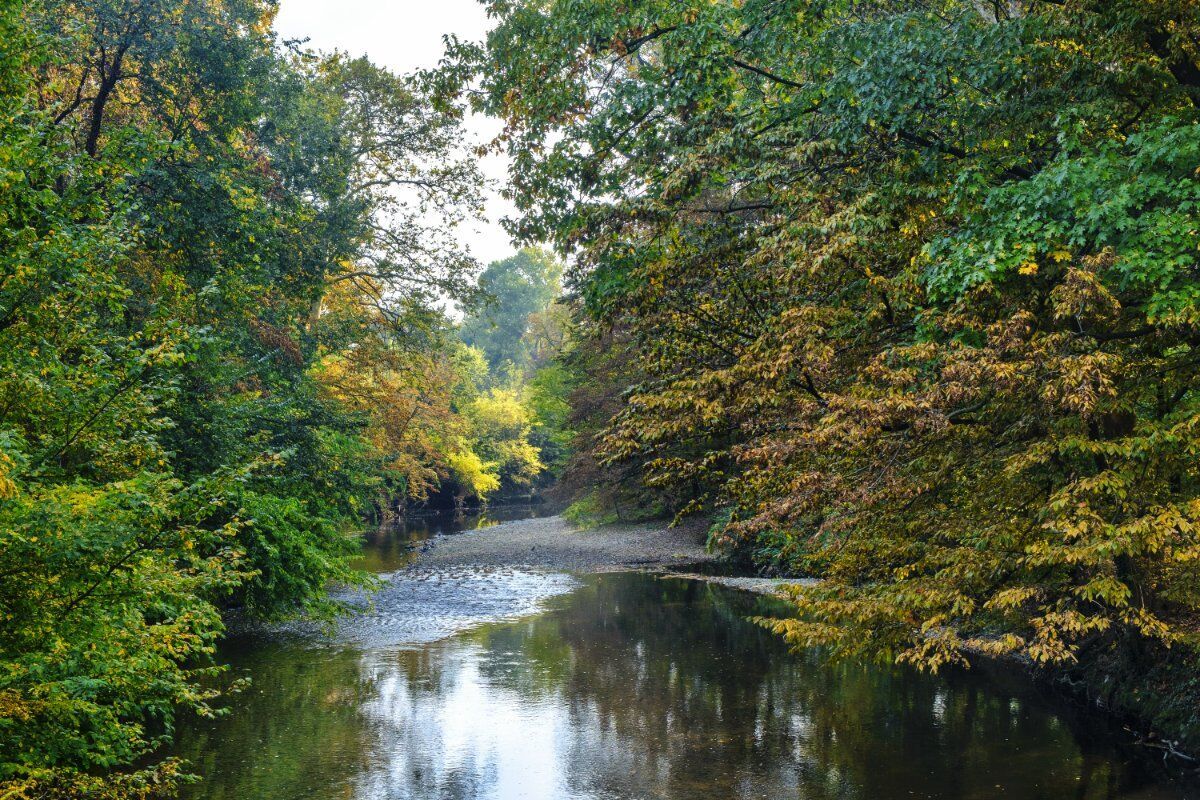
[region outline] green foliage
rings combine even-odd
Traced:
[[[588,314],[577,339],[579,429],[597,433],[583,487],[637,481],[681,511],[726,511],[721,543],[824,580],[794,593],[802,615],[774,623],[796,645],[824,644],[840,655],[884,655],[935,669],[975,651],[1019,654],[1051,666],[1135,649],[1149,660],[1195,637],[1200,479],[1197,474],[1197,191],[1200,7],[1190,2],[804,2],[506,2],[490,4],[499,21],[483,45],[457,43],[448,81],[478,80],[477,106],[504,119],[519,237],[552,241],[575,260],[571,276]]]
[[[593,491],[584,495],[573,502],[562,512],[562,516],[578,528],[589,529],[617,522],[619,518],[614,510],[605,504],[599,493]]]
[[[180,487],[175,481],[148,474],[131,480],[92,486],[77,483],[19,492],[5,500],[0,523],[5,626],[0,640],[6,668],[0,690],[0,748],[5,754],[3,779],[37,782],[54,777],[53,765],[71,765],[83,770],[105,770],[125,765],[170,736],[175,707],[186,704],[205,712],[208,695],[193,683],[206,670],[182,662],[209,653],[223,626],[213,601],[238,579],[234,526],[214,529],[205,524],[210,486]]]
[[[365,579],[348,568],[347,559],[359,553],[359,542],[346,535],[336,523],[337,515],[315,516],[301,498],[245,491],[237,496],[236,501],[244,532],[240,539],[247,563],[255,566],[254,574],[236,588],[238,604],[254,616],[269,618],[292,614],[297,603],[302,603],[308,612],[331,612],[336,609],[325,597],[324,590],[329,582],[360,583]]]
[[[534,248],[525,248],[510,258],[490,263],[479,277],[478,286],[487,298],[486,304],[463,321],[460,332],[463,341],[483,351],[491,368],[498,375],[509,369],[523,370],[529,366],[533,355],[526,339],[531,316],[547,309],[560,292],[562,264],[550,254]]]
[[[512,486],[528,486],[532,480],[543,468],[538,451],[529,441],[532,424],[531,416],[515,390],[493,388],[475,398],[464,411],[473,437],[473,449],[496,476],[500,484]]]
[[[1092,146],[1067,139],[1058,153],[1034,177],[990,190],[981,203],[968,205],[961,228],[927,245],[927,282],[934,293],[955,297],[984,282],[1019,279],[1021,274],[1063,270],[1074,254],[1113,253],[1099,278],[1126,291],[1145,295],[1145,313],[1149,319],[1193,324],[1199,287],[1192,273],[1196,258],[1196,216],[1200,209],[1200,182],[1195,181],[1196,164],[1200,163],[1200,132],[1193,120],[1167,117],[1119,139],[1102,141]]]
[[[451,487],[459,503],[471,497],[483,501],[497,493],[529,493],[559,475],[573,437],[568,427],[569,397],[574,377],[562,359],[568,350],[573,323],[566,306],[558,302],[562,264],[546,252],[530,247],[507,259],[491,263],[478,278],[478,289],[485,302],[463,320],[457,333],[465,344],[454,361],[459,378],[455,395],[455,407],[462,424],[451,459]]]
[[[419,84],[360,61],[277,48],[269,28],[274,5],[256,0],[149,0],[137,3],[39,1],[0,6],[0,393],[0,793],[6,797],[153,797],[169,795],[183,767],[156,755],[182,707],[209,714],[203,678],[227,609],[262,617],[331,613],[327,586],[363,580],[347,564],[356,549],[346,533],[381,495],[399,486],[416,494],[435,479],[453,387],[447,320],[430,305],[435,296],[470,298],[471,260],[449,242],[449,229],[476,205],[477,170],[461,151],[458,109],[435,105]]]
[[[464,442],[459,449],[449,453],[448,462],[453,477],[459,489],[460,497],[473,496],[485,499],[501,487],[501,483],[494,463],[486,463]]]
[[[559,475],[570,452],[574,434],[570,426],[570,407],[569,398],[575,383],[575,377],[562,361],[549,363],[537,370],[525,385],[525,402],[532,418],[531,443],[538,449],[539,457],[550,471]]]

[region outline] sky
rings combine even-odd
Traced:
[[[443,35],[453,34],[464,40],[481,40],[490,26],[484,8],[477,0],[280,0],[274,28],[282,39],[308,39],[308,46],[318,50],[342,50],[353,56],[365,55],[373,62],[397,72],[407,72],[436,65],[443,54]],[[488,193],[486,208],[488,220],[474,227],[461,230],[461,237],[482,264],[509,256],[515,249],[499,224],[500,218],[511,211],[511,205],[494,191]],[[467,122],[468,131],[480,141],[491,137],[499,127],[497,121],[473,116]],[[497,155],[481,160],[481,169],[497,184],[506,178],[507,160]]]

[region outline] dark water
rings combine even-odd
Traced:
[[[355,566],[377,573],[387,573],[404,567],[412,562],[420,547],[436,536],[489,527],[505,521],[540,517],[541,507],[533,505],[492,506],[483,512],[475,511],[466,514],[449,511],[430,512],[412,515],[397,522],[365,534],[363,559]]]
[[[776,638],[744,620],[747,615],[773,611],[771,602],[697,582],[631,573],[574,578],[513,570],[457,571],[407,576],[366,617],[325,638],[290,629],[250,633],[231,640],[222,652],[234,675],[252,677],[253,687],[232,699],[229,717],[185,725],[177,749],[204,778],[188,795],[209,800],[546,798],[552,800],[782,798],[1020,798],[1024,799],[1177,798],[1191,796],[1154,761],[1127,748],[1095,718],[1076,718],[1019,684],[969,673],[933,678],[901,669],[827,665],[818,652],[790,655]],[[375,554],[380,563],[393,563],[394,556]]]

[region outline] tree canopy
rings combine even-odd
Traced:
[[[550,242],[576,259],[569,281],[582,298],[593,383],[588,405],[602,434],[596,457],[605,471],[637,475],[682,513],[705,509],[721,518],[714,539],[770,567],[822,577],[819,586],[795,591],[799,617],[772,623],[796,644],[823,644],[842,654],[883,654],[935,668],[980,651],[1058,665],[1101,652],[1195,643],[1198,495],[1197,381],[1200,164],[1200,7],[1185,0],[846,1],[644,2],[493,0],[496,27],[483,44],[457,43],[447,84],[471,83],[477,107],[506,121],[496,145],[512,155],[513,233]]]
[[[538,355],[538,345],[555,332],[544,316],[561,291],[562,264],[550,254],[536,248],[527,248],[506,259],[493,262],[478,276],[478,287],[486,299],[485,303],[465,318],[460,329],[460,336],[466,343],[482,350],[492,370],[525,369]]]
[[[435,101],[423,83],[339,54],[319,55],[273,40],[273,4],[262,0],[38,0],[0,7],[0,353],[0,793],[7,797],[148,797],[171,793],[182,766],[155,755],[181,708],[208,714],[211,694],[202,683],[227,610],[262,617],[330,613],[329,584],[363,582],[347,561],[358,549],[349,532],[397,497],[422,498],[451,472],[458,370],[452,324],[437,308],[445,298],[472,298],[474,263],[456,242],[455,225],[478,208],[476,162],[465,153],[458,108]]]
[[[458,334],[470,353],[477,354],[481,362],[474,372],[478,377],[460,397],[458,405],[466,421],[466,435],[460,439],[456,471],[461,477],[455,490],[460,503],[471,497],[484,500],[492,494],[528,494],[559,476],[571,442],[567,399],[574,377],[559,361],[569,348],[572,325],[568,308],[560,302],[562,263],[547,251],[531,247],[488,265],[476,279],[477,296],[482,298],[459,325]]]

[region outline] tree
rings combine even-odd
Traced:
[[[478,287],[488,300],[483,308],[471,314],[463,321],[460,331],[463,342],[482,349],[493,371],[499,371],[507,363],[524,370],[532,356],[526,336],[530,326],[531,317],[542,314],[561,291],[560,280],[563,266],[549,253],[528,247],[510,258],[490,263],[478,279]]]
[[[347,533],[384,489],[418,495],[444,467],[442,438],[457,374],[444,352],[448,323],[428,301],[437,292],[468,294],[469,259],[444,243],[459,215],[474,208],[475,170],[459,151],[458,109],[434,102],[415,79],[397,77],[365,63],[278,47],[269,31],[273,5],[255,0],[40,1],[0,7],[0,113],[0,652],[0,795],[19,797],[153,797],[170,795],[183,766],[158,754],[181,708],[209,714],[212,694],[201,685],[228,609],[263,617],[333,613],[328,586],[365,580],[348,565],[357,545]]]
[[[575,282],[595,323],[593,349],[624,339],[631,367],[598,454],[606,465],[637,464],[646,483],[723,515],[722,542],[749,550],[762,563],[821,576],[821,585],[794,593],[802,614],[774,625],[797,644],[827,644],[842,654],[885,653],[935,669],[975,649],[1059,665],[1103,653],[1149,652],[1194,636],[1188,619],[1200,601],[1189,565],[1196,556],[1196,254],[1197,6],[1185,2],[857,3],[757,0],[743,3],[493,3],[499,23],[483,47],[459,43],[448,78],[480,80],[479,107],[507,122],[499,141],[513,157],[511,196],[522,212],[512,231],[576,254]]]

